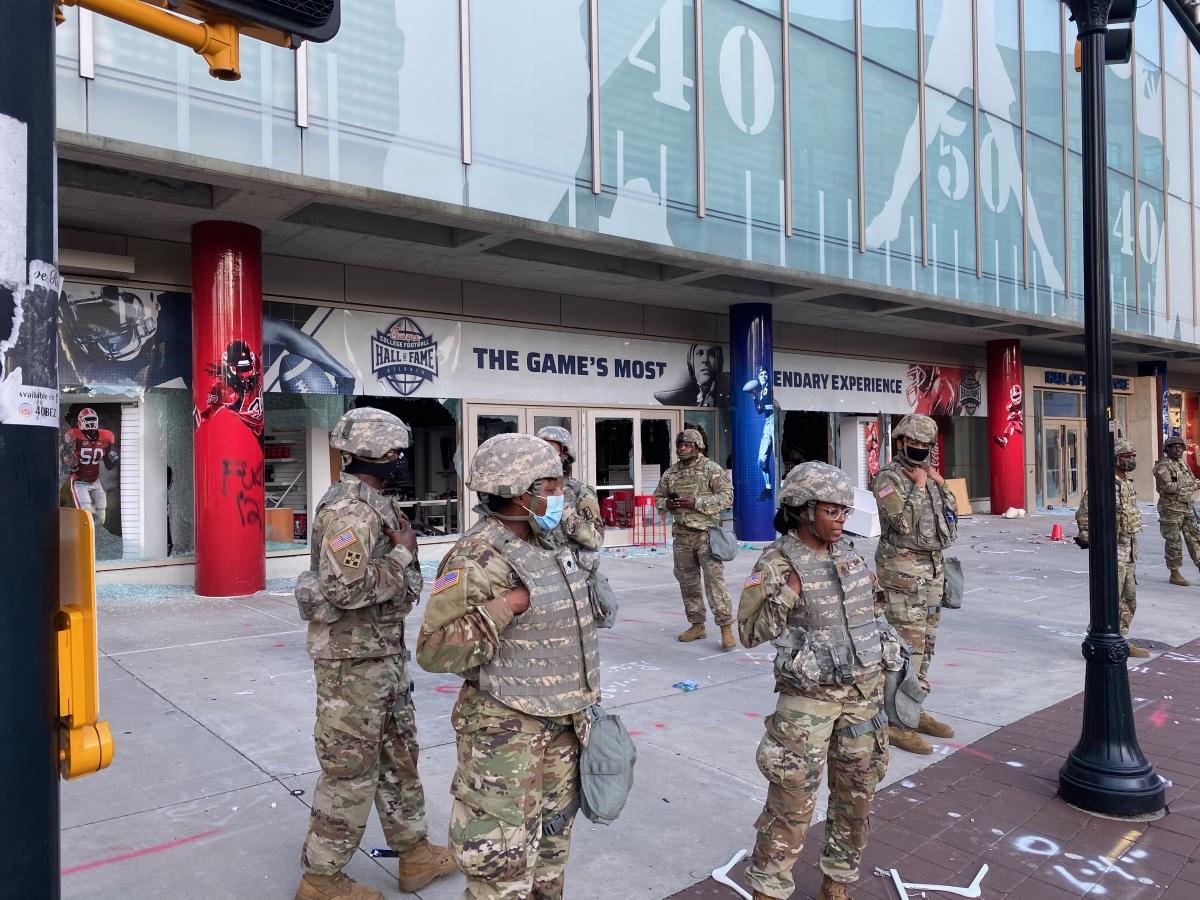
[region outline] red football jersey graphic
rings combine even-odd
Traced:
[[[73,475],[76,481],[94,482],[99,480],[99,466],[105,456],[115,445],[115,438],[111,430],[99,429],[94,439],[78,428],[70,428],[64,441],[71,446],[72,460],[79,465]]]

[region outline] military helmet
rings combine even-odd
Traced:
[[[921,414],[910,414],[905,416],[892,432],[893,438],[907,437],[912,440],[931,444],[936,441],[938,430],[936,422],[928,416]]]
[[[677,435],[675,443],[686,442],[690,442],[694,444],[702,451],[706,449],[706,443],[700,431],[694,428],[686,428]]]
[[[1119,438],[1115,441],[1114,450],[1114,455],[1118,457],[1129,454],[1137,453],[1130,440],[1123,438]]]
[[[367,460],[382,460],[390,451],[408,448],[412,442],[412,429],[394,414],[373,407],[360,407],[346,412],[335,425],[330,435],[330,447],[347,454]]]
[[[844,471],[825,462],[811,461],[796,466],[786,475],[780,490],[780,502],[787,506],[802,506],[810,502],[821,502],[853,507],[855,499],[853,485]]]
[[[1164,448],[1168,448],[1173,445],[1177,445],[1186,448],[1187,445],[1185,440],[1180,435],[1176,434],[1168,437],[1164,444]]]
[[[552,441],[558,443],[564,451],[569,462],[576,462],[575,442],[573,436],[566,428],[559,426],[546,426],[537,431],[536,437],[545,441]]]
[[[507,433],[488,438],[473,454],[466,486],[479,494],[495,495],[506,498],[517,497],[527,492],[533,483],[544,478],[561,478],[563,473],[560,457],[544,440],[533,435],[518,433]]]

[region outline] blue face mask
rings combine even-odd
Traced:
[[[544,515],[538,515],[531,512],[531,518],[540,532],[547,533],[554,530],[561,522],[564,509],[564,498],[562,494],[546,497],[546,511]]]

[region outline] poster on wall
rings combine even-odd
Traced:
[[[906,414],[915,412],[933,416],[985,416],[987,411],[983,369],[855,359],[777,352],[775,356],[774,387],[781,405],[790,410],[835,411],[849,413],[871,413]]]
[[[120,493],[120,465],[121,405],[116,403],[80,403],[70,404],[65,410],[61,428],[60,460],[63,477],[60,494],[60,505],[84,510],[92,515],[95,528],[97,559],[114,559],[122,557]]]
[[[185,292],[136,289],[114,284],[66,282],[59,303],[59,383],[103,387],[106,393],[135,394],[148,388],[161,387],[186,388],[190,383],[191,347],[191,295]]]

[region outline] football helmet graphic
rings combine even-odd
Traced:
[[[100,426],[98,414],[93,408],[85,408],[79,412],[77,419],[77,424],[80,429],[85,432],[91,432],[98,431]]]
[[[251,394],[257,389],[260,377],[259,360],[247,342],[239,339],[229,343],[226,349],[223,364],[223,378],[226,384],[243,395]]]
[[[69,340],[91,360],[99,362],[122,362],[135,359],[158,331],[159,305],[153,294],[147,291],[120,290],[116,285],[99,286],[98,292],[85,297],[64,296],[62,303],[64,329]]]

